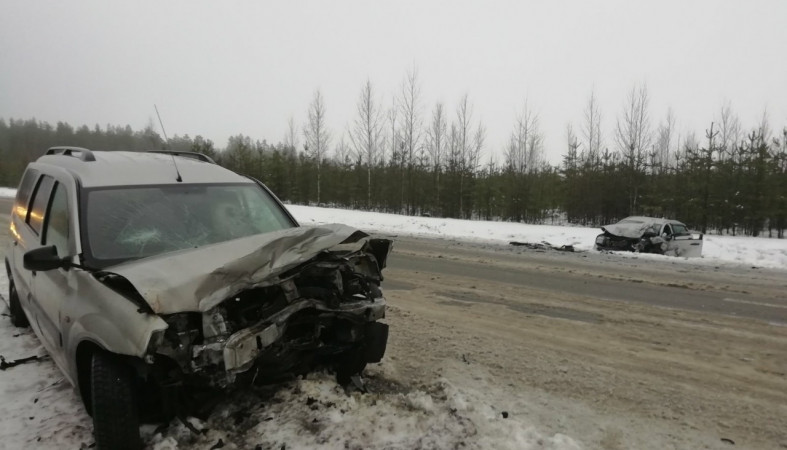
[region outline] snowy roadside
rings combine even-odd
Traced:
[[[506,222],[475,221],[441,218],[417,217],[371,212],[325,208],[297,205],[286,205],[290,211],[301,224],[310,225],[336,222],[349,224],[361,229],[390,234],[398,234],[424,237],[449,238],[501,245],[513,241],[538,243],[547,242],[555,246],[570,245],[581,251],[593,251],[595,238],[601,231],[597,228],[522,224]],[[679,258],[660,255],[615,252],[625,258],[635,258],[665,260],[693,265],[715,266],[720,264],[752,266],[777,269],[787,269],[787,239],[776,239],[707,235],[704,238],[703,254],[701,258]]]
[[[3,316],[0,320],[0,353],[7,362],[36,355],[43,359],[7,368],[0,373],[0,415],[3,419],[0,423],[0,448],[14,449],[31,448],[80,448],[93,442],[92,433],[92,424],[71,385],[64,377],[31,330],[14,327],[7,316],[8,281],[4,270],[0,275],[0,294],[2,298],[0,306]]]
[[[571,450],[584,448],[581,443],[561,433],[543,433],[531,423],[527,414],[516,413],[526,409],[520,401],[495,385],[494,381],[448,366],[440,378],[424,381],[417,389],[407,390],[398,379],[395,366],[389,360],[367,369],[367,381],[372,393],[345,392],[328,373],[316,373],[302,379],[276,386],[230,393],[205,422],[193,417],[187,420],[202,433],[196,435],[177,420],[164,427],[143,426],[142,435],[149,448],[159,450],[219,448],[218,443],[226,449],[311,448],[341,449],[396,448],[475,448]],[[0,373],[0,448],[14,449],[25,448],[49,449],[72,448],[89,448],[93,442],[91,421],[74,391],[30,330],[14,328],[6,316],[0,322],[0,354],[8,361],[35,355],[45,357],[41,360],[10,367]],[[7,279],[3,273],[0,277],[0,290],[3,294],[2,312],[6,315]]]

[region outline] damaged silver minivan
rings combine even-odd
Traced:
[[[139,421],[162,421],[187,412],[198,393],[247,384],[271,382],[302,374],[320,365],[333,368],[342,384],[359,374],[367,364],[381,361],[387,345],[388,327],[379,320],[385,317],[386,302],[379,288],[392,241],[373,238],[344,224],[301,228],[277,198],[261,183],[218,166],[204,155],[187,153],[103,152],[71,147],[56,147],[28,166],[19,187],[10,222],[12,242],[6,258],[12,323],[18,326],[31,326],[68,380],[76,387],[92,420],[98,449],[140,448]]]

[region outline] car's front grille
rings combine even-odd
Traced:
[[[272,286],[268,287],[250,289],[242,292],[225,301],[222,305],[226,312],[226,320],[233,331],[239,330],[253,325],[286,307],[288,303],[282,289],[278,286]]]

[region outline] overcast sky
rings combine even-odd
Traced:
[[[501,154],[525,98],[539,115],[549,160],[556,163],[565,148],[565,125],[571,121],[578,130],[591,88],[600,100],[605,144],[614,148],[612,130],[628,91],[639,82],[648,85],[653,129],[672,107],[681,134],[693,130],[700,136],[728,100],[746,128],[756,126],[766,108],[774,131],[787,126],[787,1],[511,1],[413,1],[206,2],[184,1],[0,1],[0,118],[35,118],[53,123],[130,125],[138,130],[155,118],[154,104],[158,104],[168,135],[202,135],[224,148],[228,137],[239,133],[276,143],[284,137],[289,116],[302,124],[315,89],[322,90],[334,143],[351,122],[362,83],[369,78],[381,99],[389,106],[408,69],[417,67],[421,84],[423,117],[427,119],[436,101],[443,101],[453,117],[457,101],[466,92],[487,129],[485,155]]]

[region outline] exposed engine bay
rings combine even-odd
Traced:
[[[385,317],[385,301],[379,286],[382,279],[378,259],[372,253],[376,246],[383,263],[391,242],[379,239],[370,241],[364,249],[347,254],[327,251],[307,263],[285,272],[276,284],[243,290],[206,312],[178,313],[164,317],[170,325],[156,349],[156,355],[166,357],[177,363],[185,377],[195,384],[224,387],[246,374],[256,382],[276,379],[305,372],[316,364],[333,364],[340,376],[359,372],[366,363],[380,361],[385,351],[388,331],[387,325],[375,322]]]

